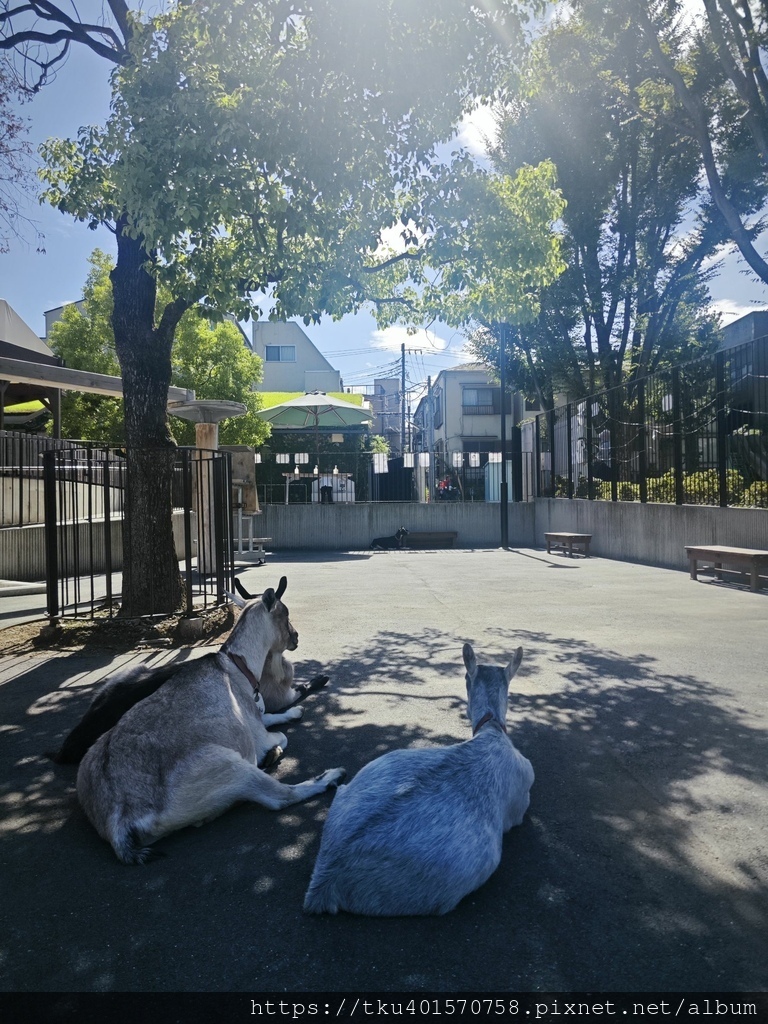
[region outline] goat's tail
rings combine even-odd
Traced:
[[[314,874],[306,894],[303,906],[304,912],[313,914],[328,913],[336,914],[339,909],[339,896],[333,878],[317,879]]]
[[[145,836],[137,826],[130,826],[126,829],[121,830],[119,835],[113,838],[112,843],[113,848],[119,860],[126,864],[146,864],[164,855],[163,853],[155,850],[145,844]]]

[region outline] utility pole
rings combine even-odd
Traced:
[[[435,470],[434,447],[434,409],[431,376],[428,376],[428,436],[429,468],[428,472],[429,490],[430,500],[433,501],[435,493]]]
[[[401,343],[401,450],[404,454],[406,450],[406,397],[405,392],[406,384],[405,361],[405,343]]]
[[[406,451],[407,432],[406,434],[406,377],[405,360],[406,350],[405,343],[401,343],[401,401],[400,405],[401,417],[401,452],[403,455]],[[421,353],[422,349],[408,349],[408,353]]]
[[[506,346],[508,326],[501,323],[499,336],[500,352],[500,373],[501,407],[500,419],[501,433],[501,472],[500,495],[501,525],[501,546],[505,549],[509,547],[508,526],[508,496],[507,463],[506,412]]]

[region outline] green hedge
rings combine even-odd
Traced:
[[[726,477],[729,506],[768,508],[768,481],[756,481],[747,487],[741,474],[736,470],[727,470]],[[719,483],[717,470],[712,469],[683,475],[683,499],[685,504],[719,505]],[[674,474],[670,471],[660,477],[648,477],[648,503],[675,503]],[[640,484],[619,482],[617,489],[618,501],[640,501]],[[599,500],[611,500],[611,482],[595,480],[593,484],[593,497]],[[574,485],[574,496],[578,498],[588,498],[587,477],[581,477]],[[567,482],[558,476],[556,483],[556,497],[567,496]]]

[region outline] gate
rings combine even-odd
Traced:
[[[68,450],[50,450],[43,454],[43,467],[47,588],[47,614],[51,617],[92,615],[102,609],[111,617],[122,594],[123,521],[131,484],[125,449],[109,449],[86,445]],[[232,521],[231,453],[179,447],[173,472],[172,494],[174,542],[186,588],[186,615],[225,603],[225,593],[234,587],[234,551]]]

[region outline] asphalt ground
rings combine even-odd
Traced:
[[[167,660],[168,652],[33,654],[0,660],[0,992],[307,992],[758,992],[768,989],[768,594],[739,586],[692,581],[682,572],[528,549],[385,552],[274,556],[261,568],[241,566],[240,579],[255,593],[288,575],[285,599],[301,641],[293,657],[298,680],[322,670],[332,677],[327,689],[307,700],[304,720],[288,728],[289,746],[275,776],[293,783],[339,765],[351,776],[375,756],[392,749],[467,740],[461,646],[471,640],[481,661],[505,662],[516,645],[525,648],[523,666],[513,681],[508,720],[513,740],[532,762],[537,776],[526,821],[506,835],[501,865],[489,881],[445,917],[386,919],[303,915],[302,905],[331,794],[277,812],[242,804],[202,828],[188,828],[159,842],[165,857],[143,867],[124,867],[92,829],[75,801],[75,770],[44,758],[82,716],[96,686],[120,666]],[[8,605],[0,625],[16,620]]]

